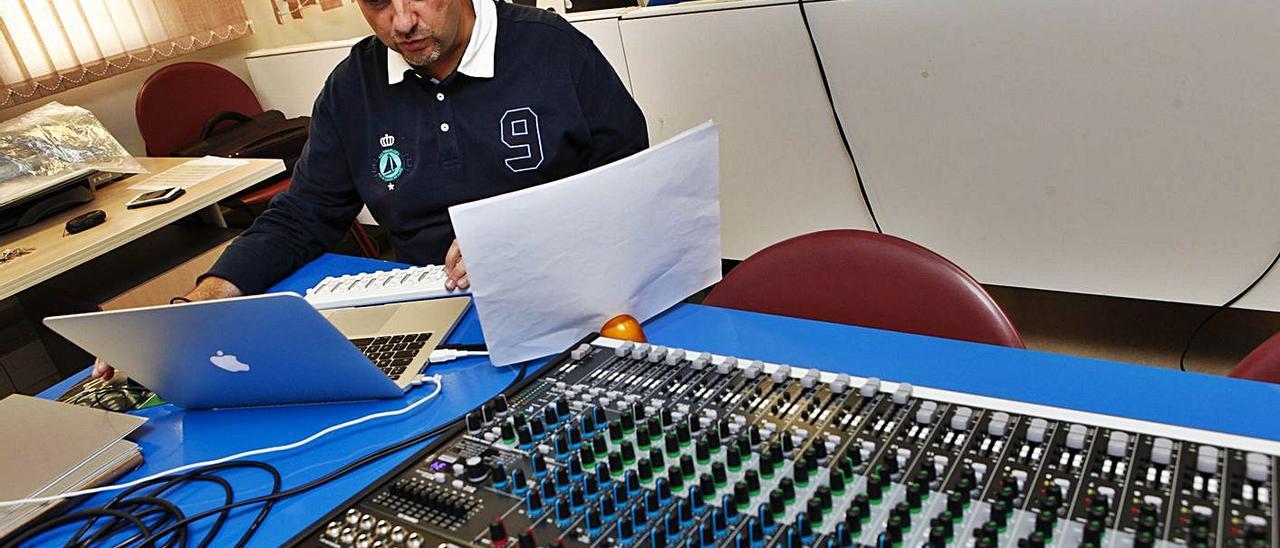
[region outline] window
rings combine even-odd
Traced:
[[[320,6],[322,10],[326,11],[344,5],[344,0],[270,0],[274,10],[277,23],[283,24],[286,15],[294,19],[301,19],[304,13],[302,8],[309,6]]]
[[[0,0],[0,108],[8,107],[244,36],[253,32],[240,0]]]

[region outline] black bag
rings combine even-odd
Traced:
[[[237,112],[222,112],[212,117],[203,127],[200,139],[175,151],[173,155],[184,157],[201,157],[209,155],[225,157],[266,158],[276,158],[284,161],[286,170],[279,178],[290,176],[307,140],[310,118],[306,116],[288,119],[279,110],[270,110],[251,117]],[[231,127],[217,128],[226,122],[235,122]]]

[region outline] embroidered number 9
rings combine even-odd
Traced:
[[[537,169],[543,161],[543,153],[537,116],[531,108],[525,107],[506,111],[501,120],[501,135],[502,141],[506,146],[514,151],[518,151],[520,155],[505,160],[506,166],[514,172],[519,172]]]

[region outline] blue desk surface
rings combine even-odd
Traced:
[[[1280,422],[1270,417],[1280,405],[1280,386],[1182,372],[693,305],[679,305],[646,323],[647,338],[658,344],[912,383],[920,385],[1271,439],[1280,441]],[[240,451],[295,441],[330,425],[378,411],[396,409],[423,396],[430,388],[423,387],[400,400],[245,410],[185,411],[167,405],[136,412],[151,419],[136,436],[147,462],[124,481],[188,463],[219,457]],[[408,415],[347,429],[299,450],[262,458],[282,470],[286,489],[322,475],[358,457],[449,420],[492,398],[517,375],[517,367],[496,368],[480,357],[432,366],[444,379],[445,389],[437,400]],[[324,486],[278,503],[253,541],[254,546],[279,545],[421,448],[418,444]],[[326,276],[400,266],[396,264],[326,254],[274,288],[302,292]],[[170,497],[190,514],[217,504],[222,493],[193,488]],[[239,499],[265,494],[269,489],[260,473],[235,471],[225,476],[237,486]],[[456,344],[484,342],[478,319],[472,308],[447,342]],[[248,526],[256,509],[236,513],[218,538],[228,544]],[[56,397],[84,375],[49,388],[42,396]],[[65,528],[40,539],[53,544],[69,534]],[[191,531],[200,539],[208,523]],[[88,504],[101,504],[108,496],[91,498]]]

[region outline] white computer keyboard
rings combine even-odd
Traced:
[[[446,290],[444,285],[446,278],[443,266],[429,265],[359,274],[327,277],[306,292],[305,299],[317,309],[326,309],[407,301],[470,294],[463,290]]]

